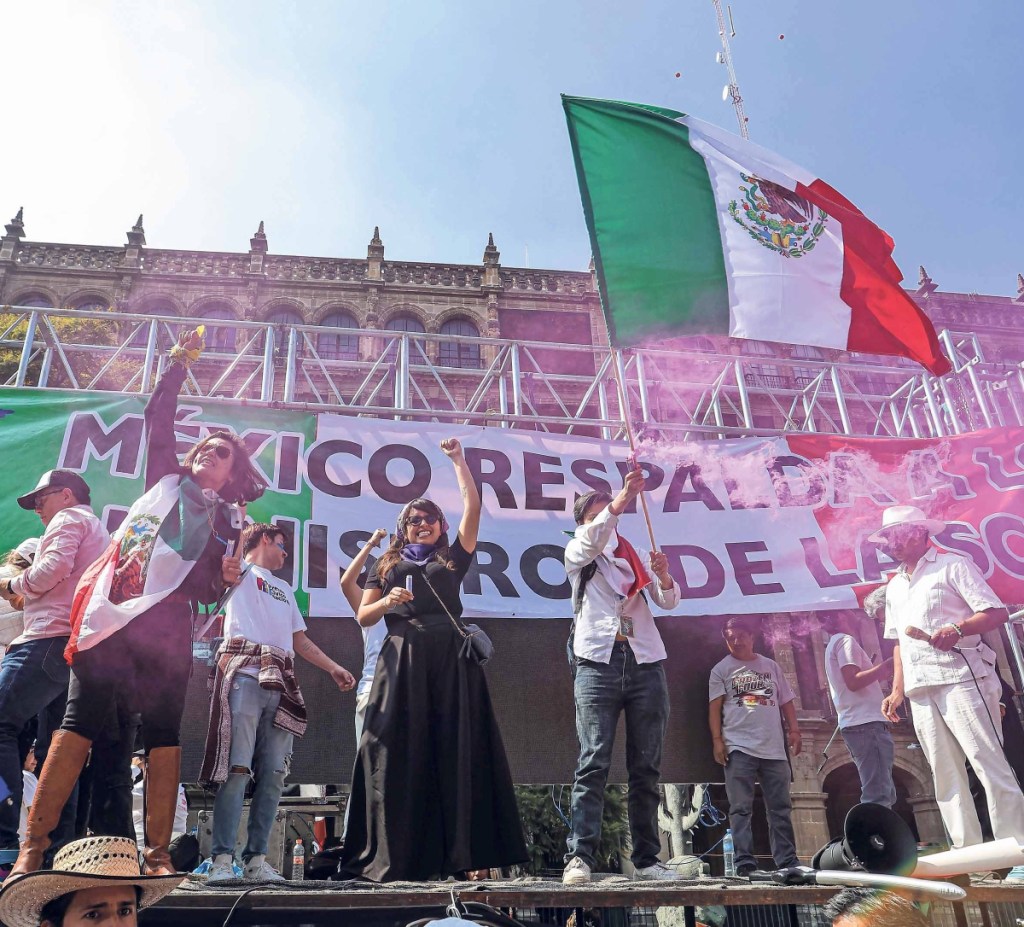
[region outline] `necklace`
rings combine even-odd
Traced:
[[[231,541],[221,536],[217,531],[211,511],[215,515],[218,509],[218,504],[215,500],[211,509],[207,502],[205,491],[200,490],[205,513],[213,536],[226,547],[224,549],[229,549],[231,545]]]

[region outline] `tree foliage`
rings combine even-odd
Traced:
[[[51,333],[41,317],[36,329],[35,342],[37,353],[28,366],[26,383],[37,386],[44,358],[38,348],[49,346],[54,349],[46,386],[67,388],[73,385],[64,363],[57,353],[56,345],[60,345],[67,362],[81,387],[91,382],[114,353],[101,348],[116,348],[125,336],[123,323],[112,314],[112,319],[76,318],[70,310],[67,315],[48,315],[48,320],[56,336]],[[0,385],[13,385],[22,355],[21,345],[27,334],[28,322],[24,314],[0,308]],[[139,369],[138,357],[121,354],[92,388],[114,390],[121,389]]]
[[[543,870],[562,869],[569,829],[565,819],[569,816],[570,786],[517,786],[516,791],[530,858],[526,868],[533,874],[538,874]],[[605,792],[601,842],[597,854],[597,870],[609,872],[619,871],[619,852],[628,842],[627,800],[625,787],[608,785]]]

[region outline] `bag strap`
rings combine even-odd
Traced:
[[[573,600],[573,606],[574,616],[578,616],[582,608],[584,592],[586,586],[596,573],[598,568],[597,560],[595,559],[581,569],[579,582]]]
[[[460,623],[453,615],[428,578],[426,572],[425,568],[421,567],[421,575],[424,581],[433,593],[454,626],[463,639],[467,639],[471,636],[463,624]]]

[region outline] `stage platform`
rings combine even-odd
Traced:
[[[597,877],[588,885],[572,887],[535,878],[483,882],[395,883],[383,885],[361,882],[292,882],[260,887],[238,881],[209,888],[201,877],[193,877],[159,904],[142,913],[141,925],[223,925],[230,912],[230,925],[331,924],[362,925],[366,927],[402,927],[421,917],[442,917],[444,908],[454,900],[462,904],[479,903],[509,911],[528,923],[564,926],[572,912],[621,910],[650,912],[638,918],[645,924],[664,924],[656,908],[685,909],[670,920],[677,925],[692,924],[694,907],[714,905],[745,909],[770,908],[782,913],[761,919],[744,915],[745,924],[824,925],[825,921],[813,912],[841,889],[833,887],[788,887],[711,877],[667,883],[632,882],[619,875]],[[934,923],[1015,924],[999,913],[1020,915],[1024,910],[1024,884],[1017,888],[993,882],[971,885],[966,905],[942,906],[948,912]],[[575,923],[583,927],[582,916]]]

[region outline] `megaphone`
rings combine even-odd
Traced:
[[[917,860],[916,842],[910,829],[900,816],[885,806],[874,803],[861,803],[851,809],[844,822],[844,836],[832,840],[818,851],[812,859],[813,869],[839,871],[866,871],[871,873],[910,874]]]

